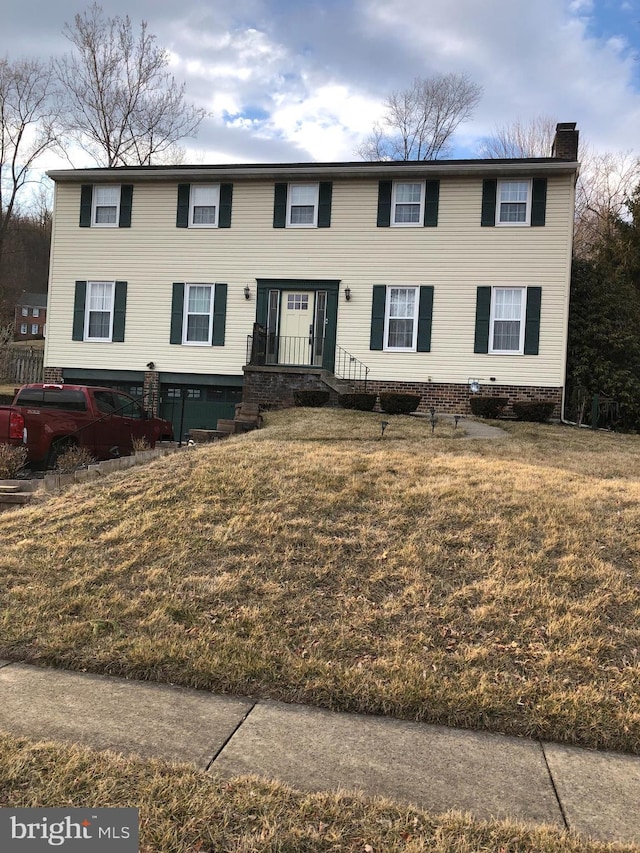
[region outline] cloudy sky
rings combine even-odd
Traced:
[[[172,0],[111,0],[102,4],[108,15],[129,15],[136,24],[143,18],[172,57],[172,72],[187,84],[188,98],[209,111],[196,140],[187,140],[187,163],[256,162],[357,159],[355,150],[379,115],[385,94],[408,86],[415,77],[449,72],[464,73],[485,89],[473,120],[458,128],[453,156],[474,156],[477,143],[498,125],[543,114],[561,121],[576,121],[583,137],[599,150],[640,150],[640,0],[388,0],[184,0],[180,4]],[[0,30],[0,53],[9,57],[58,55],[69,48],[61,28],[88,5],[67,0],[3,0]]]

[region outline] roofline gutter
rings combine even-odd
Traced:
[[[466,176],[502,177],[506,175],[561,174],[578,173],[579,162],[546,158],[536,159],[455,161],[434,161],[338,163],[259,164],[194,167],[135,167],[97,168],[66,170],[50,170],[45,174],[54,181],[77,183],[85,182],[120,183],[127,181],[145,182],[150,181],[230,180],[234,179],[257,180],[341,178],[375,178]]]

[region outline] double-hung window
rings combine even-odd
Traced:
[[[117,227],[119,222],[120,202],[120,186],[94,186],[93,191],[92,225],[100,227]]]
[[[114,297],[115,287],[113,281],[88,281],[87,286],[85,308],[84,341],[111,341],[113,332]]]
[[[32,315],[35,318],[39,317],[39,309],[37,308],[33,308]]]
[[[21,312],[22,316],[27,317],[28,317],[29,312],[27,307],[22,307]]]
[[[531,218],[531,182],[527,180],[521,181],[502,180],[498,182],[498,192],[496,210],[496,225],[516,226],[521,225],[525,226],[530,224]]]
[[[31,335],[35,335],[39,334],[39,328],[38,324],[31,324]]]
[[[524,352],[525,311],[526,305],[526,288],[518,288],[494,287],[492,291],[490,326],[490,337],[489,352],[494,353],[520,354]]]
[[[318,211],[318,196],[319,184],[315,183],[295,184],[289,184],[287,199],[287,226],[292,227],[317,227]]]
[[[384,350],[416,351],[418,309],[418,287],[393,287],[389,286],[387,290],[387,301],[385,313]]]
[[[423,223],[424,209],[424,182],[394,182],[392,196],[392,226],[419,226]]]
[[[194,345],[211,345],[213,324],[213,284],[185,284],[183,331],[183,344]]]
[[[196,185],[195,184],[190,186],[190,192],[189,227],[218,227],[218,217],[220,198],[220,184]]]
[[[28,326],[26,323],[22,323],[20,327],[20,334],[25,335],[26,335],[28,330]]]

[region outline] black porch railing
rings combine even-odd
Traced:
[[[336,362],[334,370],[334,374],[339,378],[353,383],[354,387],[362,387],[363,392],[366,392],[368,375],[371,369],[341,347],[337,345],[336,350]]]
[[[281,336],[269,332],[259,324],[254,324],[253,334],[249,336],[247,342],[247,364],[256,366],[273,365],[294,365],[322,367],[324,340],[308,336],[301,337]]]

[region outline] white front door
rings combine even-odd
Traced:
[[[314,292],[298,291],[282,293],[278,357],[278,364],[308,365],[312,363],[311,350],[314,328]]]

